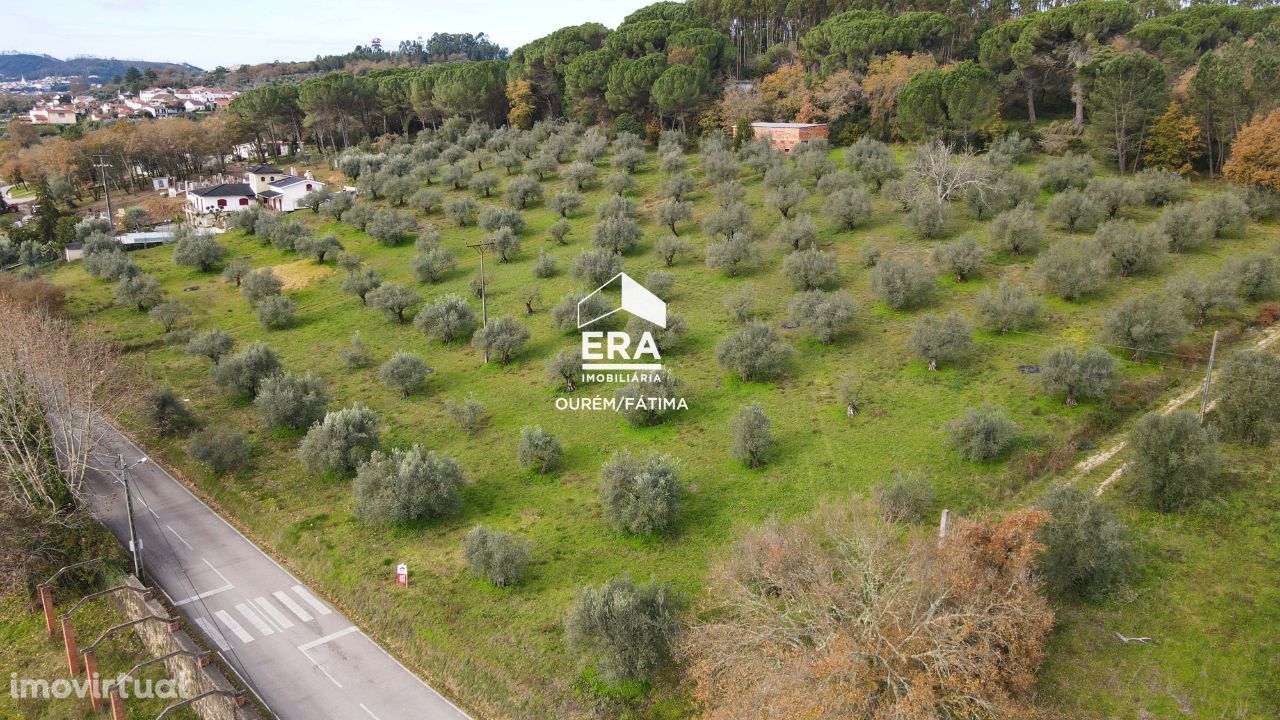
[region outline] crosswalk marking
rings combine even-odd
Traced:
[[[296,585],[291,588],[299,597],[313,607],[320,616],[331,614],[332,611],[325,605],[311,594],[307,589],[300,585]]]
[[[282,630],[292,627],[294,623],[290,620],[264,597],[258,597],[254,601],[259,608]]]
[[[289,596],[282,591],[277,591],[272,594],[278,600],[288,609],[303,622],[308,622],[314,619],[311,615]]]
[[[219,610],[214,613],[216,618],[245,644],[253,642],[254,638],[230,615],[226,611]]]
[[[275,631],[264,621],[246,604],[242,603],[236,605],[237,611],[264,636],[273,635]]]
[[[207,637],[217,645],[220,650],[225,651],[229,649],[229,645],[224,638],[223,634],[211,623],[206,619],[202,617],[196,617],[195,621]]]

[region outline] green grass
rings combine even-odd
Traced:
[[[685,316],[690,336],[662,359],[685,384],[689,408],[659,427],[635,429],[611,414],[557,412],[544,363],[578,337],[554,330],[547,309],[579,284],[566,274],[575,255],[589,247],[595,209],[607,196],[597,186],[586,194],[586,211],[574,217],[570,246],[556,247],[545,232],[556,216],[542,206],[527,211],[522,254],[510,264],[490,263],[490,317],[521,316],[533,339],[511,366],[484,365],[468,345],[443,346],[386,319],[339,291],[340,269],[287,292],[300,306],[299,321],[288,330],[264,331],[241,296],[215,276],[175,267],[165,248],[136,254],[142,268],[160,278],[169,295],[192,305],[194,328],[222,327],[243,343],[261,338],[277,350],[290,372],[315,371],[330,384],[336,407],[361,400],[386,421],[384,446],[420,444],[456,456],[470,476],[462,512],[452,519],[399,529],[372,528],[353,519],[349,480],[311,477],[294,458],[299,435],[265,429],[249,404],[230,399],[209,382],[207,363],[162,342],[159,329],[133,310],[110,306],[110,285],[91,280],[78,265],[60,268],[54,278],[69,288],[72,311],[105,326],[143,359],[149,379],[177,388],[203,422],[236,425],[249,434],[256,450],[254,470],[240,477],[215,477],[185,458],[179,442],[151,439],[158,451],[329,594],[356,612],[376,635],[423,670],[430,680],[486,717],[581,717],[602,703],[655,717],[680,714],[680,690],[662,682],[641,701],[625,691],[608,700],[563,641],[559,623],[578,587],[624,573],[670,582],[692,597],[700,593],[708,564],[744,525],[801,515],[825,500],[866,493],[896,470],[923,472],[936,485],[938,505],[969,514],[1020,503],[1034,491],[1005,463],[967,464],[945,447],[942,425],[981,401],[1001,406],[1024,430],[1020,452],[1032,452],[1084,429],[1099,406],[1067,407],[1043,395],[1017,365],[1037,362],[1054,346],[1097,338],[1104,311],[1132,294],[1159,289],[1178,271],[1215,272],[1234,252],[1274,247],[1276,227],[1252,225],[1245,237],[1223,240],[1191,255],[1171,256],[1155,276],[1111,281],[1104,293],[1077,304],[1048,299],[1046,323],[1034,334],[976,335],[979,350],[969,362],[932,373],[906,349],[911,322],[923,312],[956,310],[972,317],[976,294],[1005,278],[1031,283],[1029,259],[995,256],[981,277],[962,284],[939,279],[936,302],[921,312],[894,312],[875,302],[857,252],[867,242],[884,246],[889,253],[925,261],[934,242],[919,240],[887,199],[877,198],[874,218],[852,232],[830,232],[816,196],[802,208],[818,217],[824,244],[841,258],[842,286],[860,305],[857,335],[827,348],[784,329],[799,353],[788,375],[777,383],[743,383],[715,364],[714,345],[735,328],[724,308],[725,296],[747,285],[755,288],[770,325],[779,326],[792,291],[779,272],[785,249],[761,240],[764,263],[744,276],[729,279],[707,269],[700,258],[707,239],[694,224],[681,228],[699,257],[679,263],[669,311]],[[621,447],[667,451],[681,460],[686,490],[677,526],[663,538],[619,537],[602,518],[595,489],[600,464]],[[412,247],[384,248],[359,232],[305,212],[296,214],[318,234],[334,233],[388,279],[414,285],[427,298],[465,292],[478,260],[464,245],[484,236],[477,228],[457,229],[440,216],[431,217],[462,266],[437,286],[419,286],[411,276]],[[535,545],[529,579],[514,588],[495,589],[465,570],[459,547],[462,536],[476,523],[521,534]],[[376,368],[348,372],[339,355],[357,329],[381,362],[400,349],[422,354],[436,370],[424,390],[405,400],[379,382]],[[727,456],[728,418],[742,403],[760,403],[772,419],[779,447],[764,469],[747,471]],[[661,175],[650,161],[640,172],[634,198],[645,215],[645,239],[623,266],[636,279],[661,267],[652,244],[667,231],[651,220]],[[538,423],[559,438],[566,450],[563,470],[543,477],[519,468],[514,457],[519,430]],[[492,422],[473,436],[458,429],[444,413],[444,404],[472,395],[485,405]],[[261,247],[255,239],[228,232],[221,241],[259,266],[298,262],[297,256]],[[866,379],[872,403],[851,422],[838,402],[838,386],[848,376]],[[1194,368],[1121,363],[1126,380],[1161,376],[1177,385],[1194,374]],[[759,176],[744,179],[762,236],[777,222],[777,213],[764,207]],[[987,230],[957,204],[946,239],[972,233],[983,243]],[[531,282],[542,287],[545,309],[525,318],[516,292]],[[530,270],[541,247],[557,257],[562,272],[549,280],[534,279]],[[398,562],[408,562],[415,582],[406,590],[389,582]],[[692,196],[698,221],[714,207],[711,193],[703,188]],[[1196,330],[1187,347],[1206,350],[1213,326]],[[1124,214],[1145,223],[1158,212],[1140,207]],[[543,184],[548,200],[565,185],[554,178]],[[1211,183],[1197,183],[1197,197],[1221,190]],[[612,394],[613,387],[587,387],[578,394]]]

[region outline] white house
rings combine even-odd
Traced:
[[[257,203],[256,194],[248,183],[226,183],[187,191],[187,215],[204,215],[245,210]]]
[[[301,198],[310,192],[325,187],[325,183],[315,180],[307,173],[305,177],[292,175],[266,164],[249,168],[245,174],[245,183],[228,183],[188,190],[186,213],[190,216],[215,214],[244,210],[257,204],[279,212],[291,212],[299,209]]]

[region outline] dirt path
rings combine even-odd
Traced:
[[[1110,446],[1091,455],[1078,463],[1075,468],[1075,473],[1067,484],[1073,485],[1089,476],[1092,472],[1105,465],[1123,450],[1127,445],[1127,441],[1121,440]],[[1158,411],[1163,415],[1167,415],[1181,408],[1201,395],[1203,386],[1198,384],[1170,400]],[[1252,347],[1256,350],[1265,349],[1280,340],[1280,324],[1266,329],[1261,339]],[[1120,478],[1129,465],[1127,461],[1114,470],[1095,490],[1095,495],[1099,496]],[[1217,377],[1219,370],[1215,370],[1213,376]]]

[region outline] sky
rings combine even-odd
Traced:
[[[595,21],[614,28],[626,15],[654,0],[427,0],[418,2],[386,0],[125,0],[0,0],[0,27],[7,28],[0,49],[47,54],[63,59],[78,55],[170,62],[186,62],[206,69],[245,63],[308,60],[318,55],[345,53],[376,38],[392,49],[403,39],[426,38],[436,32],[483,33],[510,50],[564,26]]]

